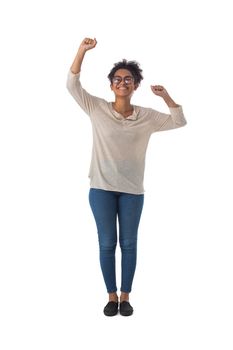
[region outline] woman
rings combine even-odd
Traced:
[[[80,81],[80,74],[82,62],[87,51],[94,48],[97,43],[96,39],[85,38],[81,43],[68,75],[67,86],[68,90],[80,106],[89,116],[92,124],[93,136],[93,144],[92,157],[89,176],[90,184],[89,201],[96,223],[98,234],[100,254],[100,263],[109,298],[108,302],[104,308],[104,315],[113,316],[117,314],[119,309],[121,315],[126,316],[132,315],[133,309],[129,301],[129,294],[131,290],[136,266],[137,238],[138,227],[143,206],[144,194],[143,182],[146,150],[150,136],[153,132],[172,129],[184,126],[186,122],[180,105],[176,104],[163,86],[157,85],[151,86],[152,92],[156,95],[162,97],[170,110],[170,114],[161,113],[153,109],[136,106],[131,103],[131,98],[143,78],[138,62],[124,60],[115,64],[108,76],[111,89],[115,96],[115,102],[108,102],[100,98],[91,95],[82,88]],[[115,251],[117,243],[117,219],[119,226],[119,240],[122,258],[121,265],[121,279],[120,298],[118,300],[115,267]]]

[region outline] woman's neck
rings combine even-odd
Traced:
[[[115,110],[119,113],[123,115],[131,115],[133,112],[133,107],[130,103],[130,100],[122,99],[118,99],[112,104],[114,109]]]

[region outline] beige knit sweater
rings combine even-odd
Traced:
[[[85,112],[90,118],[92,124],[93,136],[93,142],[92,157],[89,174],[91,188],[136,194],[140,194],[144,193],[143,181],[144,177],[145,161],[146,151],[151,134],[155,132],[178,128],[184,126],[186,122],[181,106],[174,108],[170,108],[170,114],[162,113],[150,108],[139,107],[134,105],[134,113],[128,117],[124,117],[113,109],[112,103],[100,98],[93,96],[84,90],[80,82],[80,74],[74,74],[69,70],[67,81],[67,87],[70,93]]]

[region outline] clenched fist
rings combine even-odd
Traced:
[[[170,96],[167,91],[163,86],[159,85],[151,85],[151,89],[154,94],[163,98],[165,102],[168,106],[168,107],[175,108],[173,107],[178,107],[179,105],[175,103],[173,99]]]
[[[86,51],[92,49],[96,46],[97,42],[96,38],[92,39],[90,38],[86,38],[81,42],[80,47],[80,49],[82,49]]]
[[[163,98],[168,95],[167,91],[166,90],[163,86],[159,85],[156,85],[152,86],[151,84],[151,89],[154,94],[158,96],[163,97]]]

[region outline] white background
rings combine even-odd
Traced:
[[[232,350],[233,345],[232,220],[232,66],[231,42],[232,20],[229,1],[129,1],[123,0],[49,1],[1,1],[0,17],[1,52],[0,79],[0,139],[1,193],[0,292],[1,350],[34,349],[121,349],[135,348],[166,350],[217,349]],[[131,300],[136,312],[129,318],[120,317],[107,318],[102,313],[107,297],[99,266],[96,228],[88,202],[89,181],[87,177],[91,153],[91,123],[66,90],[66,76],[81,41],[86,36],[98,38],[97,48],[87,53],[83,66],[82,82],[90,93],[112,101],[113,97],[106,77],[115,62],[125,58],[139,60],[145,78],[133,98],[133,103],[167,112],[167,106],[150,91],[150,84],[163,84],[177,103],[182,104],[188,123],[184,128],[153,135],[148,148],[145,179],[145,204],[139,232],[138,261]],[[121,254],[117,251],[118,268]]]

